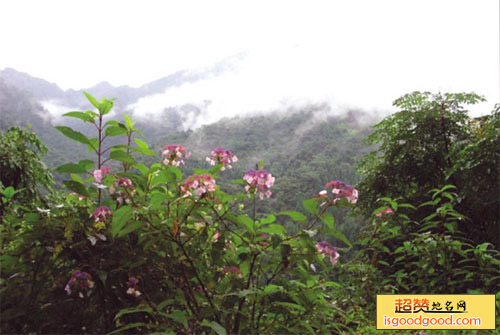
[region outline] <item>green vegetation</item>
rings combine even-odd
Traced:
[[[56,167],[68,191],[38,192],[38,185],[51,189],[52,178],[34,150],[44,153],[46,148],[28,131],[14,128],[0,139],[6,149],[2,167],[21,175],[22,182],[1,185],[2,200],[0,301],[1,329],[4,333],[240,334],[375,334],[375,295],[383,293],[498,293],[500,281],[498,242],[478,229],[500,229],[493,212],[498,206],[498,177],[483,172],[498,171],[499,110],[478,120],[469,120],[462,105],[480,100],[473,94],[434,95],[416,92],[395,101],[401,111],[379,123],[368,141],[379,149],[364,159],[359,190],[350,185],[359,181],[354,168],[367,149],[360,141],[369,131],[357,125],[358,112],[319,121],[316,109],[279,117],[261,116],[238,120],[226,120],[194,132],[171,134],[150,147],[135,123],[127,116],[123,122],[106,119],[115,102],[85,94],[94,110],[67,112],[66,117],[90,126],[76,129],[65,125],[55,127],[60,134],[76,142],[72,147],[91,153]],[[468,331],[434,331],[443,334],[472,334]],[[20,168],[15,162],[30,160]],[[154,154],[161,148],[161,158]]]

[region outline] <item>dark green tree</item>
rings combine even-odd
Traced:
[[[37,135],[25,128],[19,127],[11,127],[6,133],[0,132],[0,188],[3,189],[10,186],[15,189],[24,189],[18,196],[23,199],[23,203],[30,204],[42,199],[42,193],[53,190],[54,182],[52,175],[47,167],[41,159],[40,154],[46,154],[48,150],[46,146],[41,142]]]
[[[375,126],[375,131],[367,138],[367,144],[379,146],[377,150],[366,156],[358,171],[365,177],[359,185],[360,195],[360,207],[366,217],[382,205],[379,201],[380,197],[402,198],[407,202],[416,206],[429,200],[429,190],[449,184],[457,186],[458,200],[457,210],[468,218],[457,228],[476,243],[490,242],[498,247],[498,196],[499,192],[498,171],[498,134],[498,110],[490,115],[480,119],[471,119],[465,106],[485,100],[475,93],[458,93],[432,94],[428,92],[414,92],[397,99],[393,104],[401,110],[386,118]],[[430,208],[423,206],[411,215],[415,221],[419,221],[431,214]],[[487,212],[488,220],[482,217]]]

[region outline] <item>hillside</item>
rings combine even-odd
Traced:
[[[215,148],[221,146],[234,152],[240,160],[233,169],[224,174],[225,179],[221,181],[225,188],[234,190],[238,187],[227,180],[241,178],[246,171],[262,161],[267,169],[276,177],[275,196],[261,208],[262,211],[292,209],[299,209],[303,199],[314,195],[323,188],[324,184],[333,179],[340,179],[355,185],[360,180],[355,171],[358,162],[369,149],[361,142],[369,132],[369,125],[375,123],[374,117],[360,111],[352,111],[335,114],[328,105],[312,105],[306,108],[282,110],[248,117],[227,118],[213,124],[204,126],[195,130],[177,131],[183,117],[176,111],[169,110],[155,122],[138,122],[137,127],[145,133],[147,141],[159,155],[165,145],[174,143],[186,146],[193,154],[183,169],[191,173],[194,166],[208,166],[204,159]],[[35,100],[35,95],[8,85],[3,80],[0,84],[0,113],[3,117],[0,129],[5,129],[11,125],[32,125],[32,130],[39,135],[49,148],[49,153],[44,159],[49,167],[54,168],[66,161],[77,161],[88,156],[82,146],[71,142],[53,128],[56,119]],[[90,136],[94,136],[92,126],[87,126],[71,118],[58,119],[57,124],[69,125]],[[341,224],[344,220],[343,212],[337,208],[336,217]],[[160,156],[155,159],[149,157],[147,163],[160,162]],[[56,180],[62,181],[63,175],[56,174]],[[100,84],[95,87],[106,88],[107,84]],[[352,227],[353,233],[360,228]]]

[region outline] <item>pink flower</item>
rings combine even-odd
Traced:
[[[325,188],[332,188],[332,195],[333,193],[336,201],[342,197],[345,197],[350,203],[355,204],[358,199],[358,190],[352,186],[348,184],[337,180],[328,182],[325,186]],[[326,191],[324,190],[319,193],[320,197],[326,198]]]
[[[211,152],[211,157],[206,157],[206,161],[212,165],[221,164],[224,166],[220,169],[223,171],[225,170],[225,165],[229,169],[233,168],[232,167],[231,163],[237,162],[238,160],[237,158],[232,152],[221,147],[218,147]]]
[[[324,242],[317,242],[316,247],[319,253],[320,253],[325,257],[329,254],[330,262],[333,266],[337,261],[339,257],[339,255],[335,247],[334,247],[330,244],[328,242],[322,241]]]
[[[245,188],[246,192],[253,194],[259,193],[259,197],[262,201],[265,195],[268,199],[272,194],[272,193],[269,189],[274,185],[275,179],[268,171],[264,170],[248,170],[243,178],[248,184]]]
[[[162,154],[165,158],[163,162],[166,165],[170,165],[178,167],[179,166],[184,164],[184,160],[182,159],[183,157],[188,158],[190,155],[182,145],[176,145],[172,144],[164,147]]]
[[[128,281],[127,284],[129,286],[134,286],[138,285],[139,281],[139,279],[135,277],[131,276],[130,276]]]
[[[117,187],[129,188],[133,188],[133,186],[132,182],[129,178],[121,177],[118,179],[119,180],[114,182],[114,186]]]
[[[77,270],[73,272],[71,277],[65,287],[65,290],[68,295],[71,295],[73,289],[80,291],[84,290],[85,289],[93,288],[94,284],[93,280],[92,282],[92,277],[89,273],[78,270]],[[79,296],[83,297],[83,295]]]
[[[101,169],[94,170],[93,175],[96,182],[100,184],[101,182],[102,184],[102,178],[103,180],[104,176],[110,173],[110,168],[107,166],[102,166]]]
[[[391,208],[386,208],[386,209],[379,211],[376,215],[376,217],[380,217],[386,214],[390,214],[394,212],[393,211]]]
[[[212,239],[214,243],[217,242],[221,235],[218,231],[216,231],[212,238]]]
[[[192,196],[193,194],[198,197],[201,197],[203,194],[215,192],[216,188],[216,184],[215,179],[208,175],[203,174],[201,175],[196,175],[188,177],[181,189],[185,196]]]
[[[133,197],[135,193],[135,189],[133,185],[131,180],[128,178],[122,177],[115,181],[112,188],[111,186],[110,189],[110,194],[114,194],[116,192],[117,194],[118,196],[116,200],[117,200],[118,205],[121,205],[125,200],[126,204],[131,202],[131,198]],[[116,191],[116,188],[122,188],[123,190]]]
[[[242,273],[240,269],[238,267],[234,266],[224,266],[222,273],[225,275],[229,274],[230,275],[237,274],[240,278],[242,277]]]
[[[94,218],[95,222],[106,222],[108,214],[110,216],[114,215],[113,214],[113,212],[106,206],[102,206],[98,208],[88,217]]]
[[[138,289],[139,279],[135,277],[131,276],[130,275],[128,282],[127,281],[127,286],[129,287],[126,293],[133,296],[137,297],[141,295],[141,293]]]

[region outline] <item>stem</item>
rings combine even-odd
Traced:
[[[255,226],[256,214],[256,196],[255,198],[256,193],[254,193],[253,198],[253,218],[254,224]]]
[[[233,329],[233,334],[238,334],[239,332],[241,313],[242,308],[245,301],[245,297],[242,297],[239,302],[238,307],[238,309],[235,316],[235,321]],[[255,255],[254,253],[250,266],[249,273],[247,282],[246,289],[249,289],[253,275],[254,266],[258,256],[257,252]]]
[[[130,153],[130,148],[132,132],[131,130],[129,134],[128,132],[128,137],[127,148],[126,152],[128,156]],[[124,172],[127,172],[129,168],[129,167],[127,162],[123,162],[124,168]]]
[[[98,133],[98,147],[97,151],[98,161],[98,168],[100,171],[101,167],[101,152],[103,139],[102,136],[102,118],[103,118],[102,114],[99,114]],[[101,201],[101,190],[102,189],[98,188],[98,205],[100,205]]]
[[[178,241],[173,241],[179,246],[191,267],[194,273],[194,275],[200,285],[207,300],[214,311],[217,311],[217,309],[213,303],[213,302],[204,283],[199,276],[195,266],[193,262],[187,253],[183,245],[183,244]],[[218,314],[215,314],[216,321],[220,324],[220,319]]]

